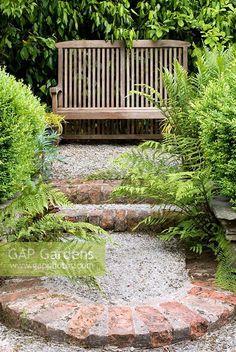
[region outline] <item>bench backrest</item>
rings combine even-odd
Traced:
[[[162,75],[163,69],[166,68],[173,71],[173,63],[176,58],[187,70],[187,50],[190,45],[188,42],[173,40],[161,40],[156,42],[149,40],[140,40],[134,41],[132,49],[126,48],[123,41],[108,42],[101,40],[81,40],[57,43],[58,52],[58,86],[62,88],[62,93],[59,97],[59,107],[70,108],[70,107],[83,108],[119,108],[152,107],[153,105],[144,96],[136,95],[129,95],[129,92],[135,90],[147,91],[143,84],[153,87],[160,94],[162,98],[166,98],[167,94],[163,86]]]

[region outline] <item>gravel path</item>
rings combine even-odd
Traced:
[[[70,178],[81,177],[89,175],[99,169],[109,168],[111,164],[111,160],[117,157],[121,154],[129,150],[134,146],[130,145],[126,145],[102,144],[97,145],[77,144],[63,144],[59,146],[59,153],[60,159],[55,162],[53,166],[53,177],[58,178]]]
[[[54,343],[49,341],[47,342],[41,338],[35,337],[28,333],[19,332],[19,331],[7,328],[0,323],[0,352],[133,352],[206,352],[236,352],[236,322],[235,322],[224,327],[219,331],[213,332],[195,341],[190,341],[174,345],[170,347],[153,349],[152,350],[128,348],[122,349],[111,347],[96,349],[85,349],[77,347]]]
[[[184,285],[188,285],[189,281],[185,267],[184,256],[180,250],[175,248],[176,244],[166,244],[143,234],[113,234],[118,246],[109,249],[107,259],[109,274],[101,279],[101,284],[107,295],[108,302],[132,302],[136,300],[151,301],[154,296],[162,297],[173,294],[180,294]],[[53,169],[53,176],[57,178],[67,178],[82,177],[90,174],[99,169],[108,168],[112,159],[129,150],[133,146],[105,145],[68,144],[59,146],[59,151],[62,161],[55,161]],[[129,348],[121,350],[114,347],[108,347],[104,349],[84,349],[77,347],[60,344],[56,344],[34,336],[29,333],[25,333],[9,329],[0,323],[0,352],[103,352],[119,352],[145,352],[151,350]],[[213,332],[196,341],[181,343],[170,347],[153,349],[152,352],[236,352],[236,322],[224,327],[219,331]],[[44,285],[58,285],[58,289],[76,296],[82,294],[92,300],[102,300],[106,299],[94,291],[90,291],[86,288],[78,288],[78,292],[75,292],[75,286],[65,279],[64,283],[56,278],[46,279]]]
[[[150,303],[155,302],[155,298],[167,300],[186,293],[186,289],[191,284],[185,266],[185,257],[183,252],[179,247],[177,250],[177,242],[167,243],[162,241],[155,236],[151,236],[147,234],[113,233],[112,237],[115,243],[108,246],[106,262],[108,274],[98,280],[106,296],[103,295],[97,290],[88,289],[85,285],[78,284],[75,290],[75,283],[63,278],[45,278],[44,285],[52,289],[56,287],[57,291],[72,295],[75,297],[83,297],[85,301],[104,302],[108,302],[111,304],[124,304],[128,302],[132,304],[139,303]]]

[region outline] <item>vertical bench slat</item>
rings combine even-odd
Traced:
[[[151,72],[150,73],[149,66],[149,50],[147,47],[145,50],[145,84],[149,86],[150,84],[149,76]],[[148,107],[149,107],[149,101],[146,97],[145,99],[145,106]],[[145,88],[145,93],[148,94],[148,87]]]
[[[102,103],[101,103],[103,108],[104,106],[105,108],[105,82],[106,84],[105,79],[105,50],[107,49],[103,48],[101,49],[102,51],[102,66],[101,64],[102,68],[102,94],[101,99]]]
[[[149,68],[150,76],[150,87],[153,88],[154,88],[153,81],[153,77],[155,70],[153,60],[153,48],[150,48],[150,64]],[[153,103],[151,102],[150,101],[150,106],[153,107]]]
[[[141,73],[140,71],[141,75],[141,92],[144,92],[144,86],[143,88],[144,80],[144,73],[145,69],[144,64],[144,50],[145,49],[141,48]],[[141,95],[141,107],[144,107],[144,97],[145,96]]]
[[[78,49],[78,107],[82,107],[82,91],[81,87],[82,83],[82,53],[81,49]]]
[[[116,90],[116,107],[119,107],[120,106],[119,101],[119,87],[120,89],[119,81],[120,77],[119,79],[119,54],[120,52],[118,48],[116,48],[116,80],[115,84]]]
[[[82,92],[83,96],[83,107],[87,107],[86,101],[87,97],[87,88],[86,90],[87,84],[87,59],[86,61],[87,55],[87,49],[83,49],[83,94]]]
[[[155,65],[154,63],[155,69],[154,74],[155,72],[154,79],[154,87],[156,92],[155,97],[156,102],[158,99],[159,101],[158,92],[160,90],[159,86],[160,74],[158,65],[158,61],[159,57],[158,59],[159,49],[157,48],[154,49],[155,59]]]
[[[91,106],[91,92],[92,88],[91,75],[92,68],[91,67],[91,50],[93,49],[88,49],[88,95],[87,99],[88,99],[87,107],[90,108]]]
[[[171,73],[173,73],[173,63],[172,52],[172,48],[170,48],[169,51],[169,62],[168,66]]]
[[[92,87],[92,107],[96,107],[96,88],[97,84],[96,79],[96,49],[92,49],[92,54],[93,52],[92,59],[92,83],[91,81]]]
[[[98,48],[97,51],[97,100],[96,107],[100,107],[100,97],[101,99],[100,90],[100,86],[101,88],[100,81],[101,77],[100,66],[100,48]]]
[[[64,72],[63,63],[63,50],[64,49],[60,48],[58,50],[58,85],[61,89],[63,86],[63,76]],[[61,107],[63,106],[63,96],[60,92],[58,102],[58,106]]]
[[[134,85],[135,76],[133,75],[135,75],[134,70],[134,50],[132,47],[131,52],[131,89],[133,92],[135,88]],[[131,97],[131,106],[134,107],[134,94],[132,94]]]
[[[181,50],[183,50],[183,66],[187,71],[188,67],[188,54],[187,47],[185,47]]]
[[[126,106],[129,107],[130,107],[130,97],[129,93],[130,89],[130,49],[127,49],[126,54],[126,92],[125,90],[126,96]]]
[[[67,107],[68,105],[67,96],[68,98],[68,49],[65,49],[64,52],[65,56],[64,54],[64,107]]]
[[[168,60],[167,62],[168,58],[168,49],[166,48],[162,50],[164,50],[164,67],[165,69],[168,68]],[[164,89],[164,98],[166,101],[167,97],[167,92],[165,88]]]
[[[160,85],[159,83],[160,95],[161,99],[164,99],[163,92],[163,50],[164,49],[160,48],[159,53],[159,61],[160,77]]]
[[[114,61],[115,50],[113,47],[111,50],[111,107],[114,107],[114,96],[115,92],[114,77],[114,73],[115,59]]]
[[[139,84],[140,84],[139,69],[139,63],[140,59],[139,54],[139,48],[136,48],[136,85]],[[139,98],[140,98],[138,94],[136,94],[136,107],[140,106],[139,105]],[[135,90],[139,90],[140,88],[139,86],[135,86]]]
[[[126,73],[125,64],[125,60],[126,50],[124,46],[121,46],[120,51],[120,87],[120,107],[124,107],[125,105],[125,76],[127,72]]]
[[[175,48],[173,48],[173,63],[174,65],[174,61],[177,60],[177,49]]]
[[[69,70],[69,107],[72,107],[73,92],[72,87],[72,75],[73,71],[72,60],[73,49],[69,49],[69,68],[68,66]]]
[[[106,49],[106,107],[110,107],[110,49],[108,49],[110,48]]]
[[[73,80],[74,86],[73,88],[74,92],[73,91],[74,95],[73,107],[77,107],[77,51],[78,50],[74,49],[74,60],[73,64],[74,76]]]
[[[183,63],[182,56],[182,48],[178,48],[177,51],[178,49],[178,60],[181,65]]]

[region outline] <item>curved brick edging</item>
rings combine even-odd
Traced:
[[[32,279],[11,283],[6,283],[0,290],[0,317],[7,324],[14,327],[32,331],[42,336],[51,338],[58,341],[66,341],[78,345],[90,347],[98,347],[108,345],[114,345],[120,347],[130,346],[151,348],[163,346],[184,340],[198,337],[203,335],[208,331],[218,328],[234,319],[236,315],[236,295],[216,288],[210,282],[194,282],[192,287],[181,300],[161,302],[157,299],[155,305],[142,304],[134,306],[108,306],[100,304],[84,304],[80,301],[68,296],[50,291],[41,285],[41,281],[37,279]]]
[[[101,205],[79,204],[75,204],[70,207],[61,207],[58,214],[63,216],[67,220],[76,222],[79,221],[85,221],[95,225],[97,225],[107,230],[112,230],[120,232],[123,232],[131,230],[141,221],[148,217],[154,215],[161,210],[163,211],[166,207],[162,205],[157,205],[153,206],[149,204],[107,204]],[[175,211],[179,211],[173,206],[169,206],[168,212]]]

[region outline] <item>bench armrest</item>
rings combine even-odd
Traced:
[[[50,93],[52,100],[52,109],[55,114],[57,112],[58,104],[58,94],[62,92],[62,91],[61,87],[57,86],[55,87],[51,87],[50,89]]]
[[[51,87],[50,89],[50,93],[51,97],[53,94],[57,94],[63,91],[62,90],[59,86],[55,86],[57,87]]]

